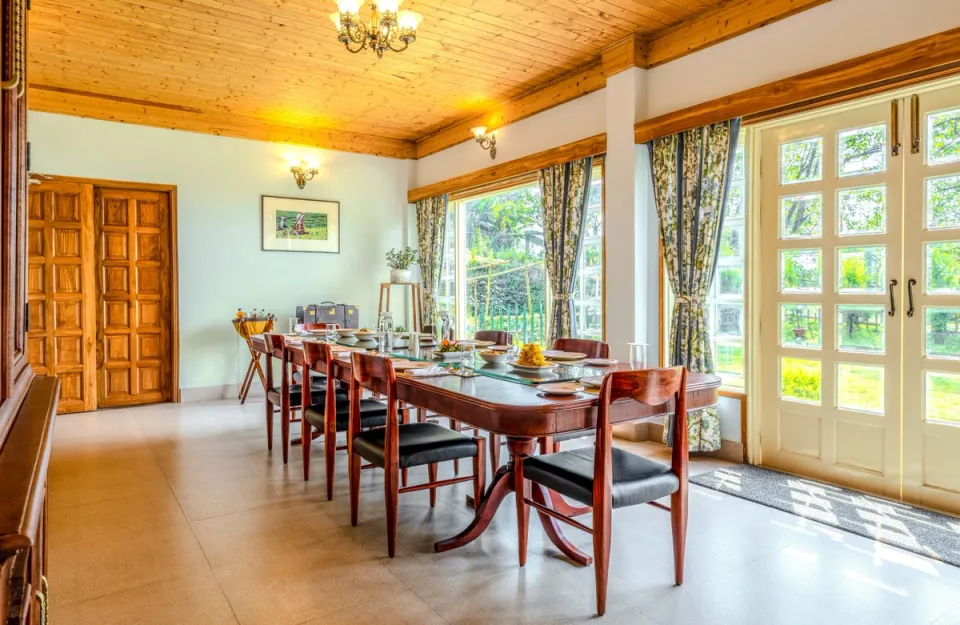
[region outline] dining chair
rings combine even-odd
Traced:
[[[479,501],[485,487],[484,438],[470,437],[432,422],[399,423],[397,417],[397,390],[396,373],[390,360],[376,355],[352,352],[352,378],[350,388],[350,417],[348,425],[348,442],[351,525],[358,525],[361,458],[385,470],[384,486],[387,526],[388,556],[395,556],[399,494],[430,489],[430,507],[436,506],[436,488],[472,480],[475,500]],[[362,431],[360,400],[363,389],[380,392],[386,395],[387,414],[385,427]],[[473,458],[473,475],[442,480],[437,479],[438,463],[458,459]],[[428,467],[428,482],[402,488],[399,483],[400,470],[424,465]]]
[[[292,383],[290,370],[285,353],[286,338],[283,334],[268,333],[263,335],[270,353],[266,359],[266,369],[265,376],[270,386],[266,391],[267,409],[268,449],[272,449],[273,429],[273,413],[272,406],[279,405],[281,409],[281,438],[283,463],[287,464],[288,460],[290,441],[290,423],[299,423],[302,419],[293,417],[293,413],[300,411],[302,404],[302,384]],[[326,386],[319,386],[311,391],[311,403],[315,404],[323,402],[326,392]],[[273,359],[279,359],[281,364],[281,387],[274,387]],[[283,388],[289,386],[289,390],[284,397]]]
[[[610,357],[610,349],[608,344],[602,341],[588,339],[560,338],[554,341],[552,349],[559,351],[573,352],[586,354],[586,358],[602,358],[606,359]],[[541,439],[540,445],[542,454],[552,450],[552,454],[560,451],[560,443],[564,441],[582,438],[593,435],[593,430],[581,430],[559,434],[547,439]]]
[[[273,384],[273,351],[270,347],[266,335],[257,335],[251,336],[250,344],[252,349],[259,354],[264,355],[264,372],[262,380],[265,396],[265,410],[268,450],[272,450],[273,440],[273,429],[274,413],[279,411],[280,407],[271,401],[270,391]]]
[[[675,576],[677,586],[683,583],[685,542],[688,513],[688,442],[686,400],[686,371],[684,367],[612,372],[605,377],[600,391],[595,446],[544,455],[515,457],[515,485],[518,516],[520,565],[525,566],[530,506],[540,513],[567,523],[593,535],[597,611],[601,616],[605,612],[611,541],[611,518],[613,509],[646,503],[671,512]],[[672,399],[675,418],[670,419],[674,443],[670,466],[612,446],[610,405],[621,399],[627,399],[651,406],[663,406]],[[576,520],[530,498],[531,482],[541,485],[592,508],[593,528],[588,527]],[[670,495],[671,505],[667,507],[656,500]]]
[[[481,341],[492,341],[498,345],[511,345],[513,340],[512,333],[508,331],[494,330],[480,330],[475,333],[474,340]],[[495,473],[499,467],[500,463],[500,453],[502,442],[500,435],[489,431],[489,449],[491,469],[491,473]],[[470,430],[479,431],[471,426],[464,428],[462,423],[451,417],[450,422],[451,428],[459,432],[466,430]],[[454,471],[455,475],[459,475],[459,461],[454,461]]]
[[[325,382],[326,392],[322,402],[317,404],[312,403],[311,386],[314,380],[311,375],[305,377],[304,390],[301,394],[303,426],[302,441],[302,454],[304,481],[309,480],[312,439],[324,436],[324,452],[327,499],[332,501],[335,467],[335,455],[337,450],[346,450],[347,446],[336,446],[337,433],[347,431],[350,411],[350,403],[348,394],[335,388],[334,377],[331,373],[333,353],[329,344],[308,341],[303,344],[303,360],[305,370],[311,373],[318,370],[327,374]],[[387,413],[387,404],[371,399],[360,399],[360,428],[365,429],[385,426]]]

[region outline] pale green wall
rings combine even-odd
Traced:
[[[321,150],[57,115],[30,112],[28,126],[32,152],[32,171],[38,173],[177,185],[178,200],[180,384],[185,400],[225,394],[242,379],[247,359],[229,322],[237,308],[263,307],[285,320],[298,304],[330,299],[359,305],[362,324],[374,324],[379,283],[389,275],[383,264],[385,250],[405,243],[411,214],[405,199],[413,162],[409,161]],[[260,196],[264,194],[340,201],[341,209],[341,254],[261,252]],[[313,157],[320,162],[320,174],[301,191],[297,188],[286,163],[289,155]]]

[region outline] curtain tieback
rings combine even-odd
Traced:
[[[674,297],[675,304],[683,304],[695,306],[700,306],[704,303],[702,299],[698,297],[687,295],[678,295]]]

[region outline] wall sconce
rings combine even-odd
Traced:
[[[290,170],[296,180],[297,186],[302,190],[305,186],[307,181],[311,180],[314,176],[318,174],[318,168],[309,166],[305,161],[301,160],[299,162],[291,161]]]
[[[486,127],[480,126],[470,129],[479,145],[480,144],[483,149],[490,151],[491,160],[496,158],[496,137],[492,132],[488,135],[486,132]]]

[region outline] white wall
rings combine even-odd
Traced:
[[[240,382],[248,360],[229,322],[237,308],[265,308],[279,316],[284,326],[298,304],[331,300],[359,305],[362,325],[375,322],[379,281],[387,279],[384,252],[404,243],[408,214],[405,193],[411,182],[412,161],[313,149],[33,112],[29,113],[32,171],[38,173],[177,185],[178,202],[180,381],[184,399],[208,397]],[[340,201],[341,218],[341,254],[261,252],[260,199],[262,194]],[[291,155],[316,158],[321,173],[302,190],[297,189],[286,160]]]

